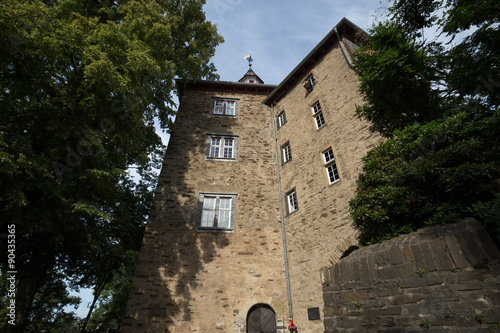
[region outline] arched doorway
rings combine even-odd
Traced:
[[[276,316],[274,311],[269,305],[263,304],[255,304],[249,311],[247,317],[247,333],[276,333]]]

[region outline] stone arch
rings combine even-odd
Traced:
[[[346,257],[356,250],[359,249],[359,246],[355,245],[350,246],[347,250],[343,251],[345,252],[341,255],[340,259],[342,259]]]
[[[258,303],[251,307],[248,312],[246,322],[246,333],[276,333],[276,314],[273,308],[267,304],[263,303]]]
[[[339,243],[332,253],[332,257],[331,258],[333,263],[335,263],[339,260],[346,256],[359,247],[359,242],[357,238],[357,233],[355,233],[348,236],[341,241]]]

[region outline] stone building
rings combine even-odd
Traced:
[[[344,252],[358,243],[349,215],[348,204],[354,193],[356,179],[361,167],[361,158],[380,141],[379,137],[368,132],[368,124],[356,118],[354,112],[356,106],[362,103],[351,58],[360,29],[344,18],[279,85],[265,85],[251,67],[239,82],[201,81],[180,86],[180,104],[174,132],[170,139],[142,246],[122,328],[122,332],[285,332],[292,314],[300,332],[323,332],[323,301],[320,268],[337,262]]]

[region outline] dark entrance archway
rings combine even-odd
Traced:
[[[255,304],[249,311],[247,317],[247,333],[276,333],[276,316],[274,311],[269,305],[263,304]]]

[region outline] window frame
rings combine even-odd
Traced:
[[[205,160],[210,161],[236,161],[237,153],[237,141],[238,135],[229,134],[207,133],[206,151],[205,156]],[[230,157],[225,156],[226,149],[229,149],[229,147],[232,149],[232,153]],[[213,148],[217,147],[218,151],[217,156],[212,156]],[[213,140],[217,140],[218,138],[221,142],[217,145],[213,145]],[[232,140],[233,144],[231,146],[226,146],[226,142]]]
[[[198,201],[199,209],[198,220],[196,226],[196,232],[217,232],[230,233],[234,232],[236,207],[236,201],[237,193],[222,193],[204,192],[200,192],[199,195],[199,203]],[[220,227],[218,226],[220,214],[222,212],[229,212],[229,225],[226,227]],[[213,211],[213,224],[208,226],[207,225],[203,226],[204,212],[207,211]],[[205,198],[214,198],[214,208],[204,208]],[[221,199],[230,199],[230,208],[221,208]]]
[[[239,100],[238,98],[216,97],[212,97],[212,103],[210,113],[211,116],[228,117],[236,118],[238,115],[238,108]],[[227,113],[228,109],[228,102],[234,102],[234,114],[229,114]],[[218,102],[222,102],[222,111],[221,113],[215,112],[216,108]]]
[[[282,110],[277,116],[277,124],[278,124],[277,128],[279,129],[285,125],[287,123],[285,110]]]
[[[307,91],[309,93],[313,90],[315,85],[316,85],[316,79],[312,72],[310,73],[305,80],[304,87]]]
[[[281,159],[282,165],[283,165],[289,162],[292,158],[290,142],[288,141],[285,143],[280,147],[281,151]]]
[[[340,175],[340,173],[337,165],[336,162],[335,156],[333,152],[333,149],[334,148],[330,147],[325,150],[322,153],[324,165],[329,183],[329,185],[331,185],[340,181],[341,180]],[[330,169],[332,169],[333,180],[332,182],[332,177],[330,173]]]
[[[317,129],[323,128],[326,124],[326,122],[324,118],[323,111],[321,105],[319,101],[316,101],[311,107],[313,113],[314,121],[315,119],[315,124]]]
[[[299,210],[297,195],[296,190],[294,187],[293,189],[287,192],[286,192],[285,196],[287,208],[287,215],[289,215]],[[293,206],[292,204],[293,202]],[[293,211],[292,209],[293,207]]]

